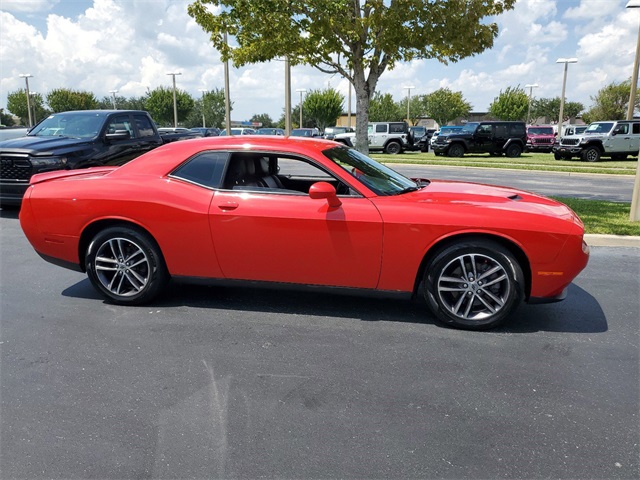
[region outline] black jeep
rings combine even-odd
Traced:
[[[466,153],[487,153],[498,156],[504,154],[510,157],[518,157],[525,149],[527,137],[525,122],[503,121],[484,121],[482,122],[471,122],[466,124],[461,131],[447,135],[438,136],[433,148],[436,155],[447,155],[451,157],[461,157]]]

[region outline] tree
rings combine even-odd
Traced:
[[[560,97],[556,97],[554,98],[548,98],[534,99],[531,104],[531,115],[532,119],[543,117],[545,117],[553,121],[557,121],[559,117],[560,105]],[[569,118],[578,116],[584,109],[584,105],[578,102],[566,102],[565,100],[563,111],[564,120]]]
[[[416,125],[420,118],[425,115],[424,102],[423,103],[424,96],[415,95],[411,97],[410,101],[410,105],[409,112],[410,118],[406,119],[413,125]],[[406,108],[408,97],[401,102],[406,116]]]
[[[594,104],[588,111],[583,114],[583,120],[587,123],[604,120],[620,120],[626,118],[629,103],[631,84],[631,80],[620,83],[613,83],[606,86],[599,90],[596,96],[590,97]],[[640,109],[640,97],[636,97],[635,101],[634,110]]]
[[[271,128],[275,126],[274,122],[270,116],[268,114],[264,113],[265,114],[255,114],[250,120],[251,122],[260,123],[262,129],[262,127],[267,128]]]
[[[75,110],[88,110],[98,108],[99,103],[92,92],[74,90],[62,88],[51,90],[47,95],[47,103],[53,112],[61,112]]]
[[[9,111],[18,117],[23,125],[28,125],[28,117],[26,93],[26,89],[22,89],[9,93],[7,96],[7,107]],[[44,100],[41,94],[30,92],[30,104],[32,111],[32,119],[34,124],[50,114],[50,112],[44,105]]]
[[[14,120],[12,115],[5,113],[4,109],[0,107],[0,125],[7,126],[13,126],[14,124]]]
[[[306,96],[303,103],[303,116],[312,120],[316,127],[323,131],[326,127],[335,125],[343,110],[344,100],[344,96],[336,90],[331,88],[323,90],[311,90]]]
[[[400,104],[395,102],[391,94],[389,93],[383,94],[375,93],[370,102],[369,109],[369,119],[371,122],[390,121],[403,121],[406,114],[406,102],[404,107]]]
[[[339,74],[354,86],[356,98],[356,149],[368,153],[367,124],[369,120],[369,105],[381,75],[398,62],[419,59],[436,59],[445,63],[480,53],[491,47],[498,32],[497,24],[486,19],[513,8],[516,0],[442,0],[435,2],[406,0],[271,0],[267,9],[261,0],[195,0],[188,8],[188,12],[205,31],[209,33],[211,42],[220,52],[223,60],[232,59],[236,66],[287,57],[292,65],[308,64],[327,74]],[[227,33],[235,38],[238,46],[231,49],[226,40]]]
[[[494,117],[500,120],[520,120],[524,121],[526,119],[529,103],[529,98],[525,91],[519,86],[514,88],[509,87],[503,92],[501,89],[499,96],[495,98],[489,109],[489,113]]]
[[[222,128],[224,123],[225,115],[225,108],[224,89],[215,89],[204,93],[201,98],[195,100],[193,108],[188,114],[184,122],[185,126],[190,128],[197,127],[202,127],[203,123],[203,114],[205,126]],[[171,98],[171,108],[173,108],[173,101]],[[173,120],[173,112],[171,117]]]
[[[174,113],[173,88],[166,88],[161,86],[149,92],[145,105],[147,110],[158,125],[174,125]],[[176,105],[178,122],[185,119],[189,113],[194,107],[195,103],[192,97],[186,91],[177,89],[176,92]]]
[[[422,97],[423,107],[425,115],[435,120],[440,127],[446,125],[451,121],[462,116],[468,116],[471,110],[471,104],[465,100],[461,91],[453,92],[448,88],[442,88]]]

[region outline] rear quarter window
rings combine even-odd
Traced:
[[[219,188],[221,184],[225,164],[229,155],[227,152],[205,152],[197,155],[180,166],[170,174],[170,177],[177,178],[209,188]]]

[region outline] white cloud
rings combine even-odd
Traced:
[[[28,13],[33,12],[38,12],[49,11],[60,2],[58,0],[2,0],[2,10],[10,12],[24,12]]]

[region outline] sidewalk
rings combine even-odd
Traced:
[[[640,248],[640,236],[627,236],[615,235],[593,234],[585,234],[584,236],[586,243],[590,246],[627,247],[635,247]]]

